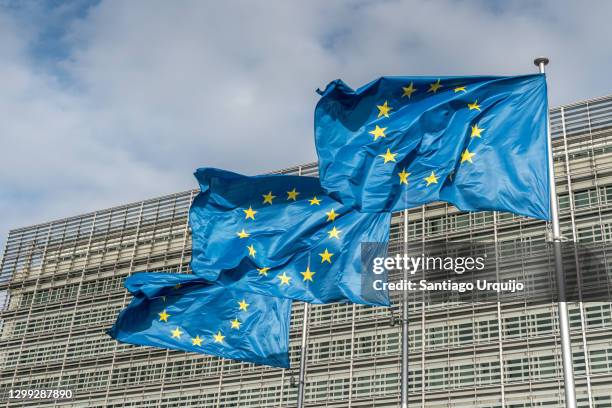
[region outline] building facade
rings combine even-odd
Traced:
[[[188,273],[191,243],[187,220],[189,205],[197,191],[189,191],[10,231],[0,268],[0,406],[187,407],[295,407],[302,304],[295,303],[292,320],[292,369],[281,370],[196,354],[119,344],[103,333],[130,299],[123,287],[123,278],[136,271],[164,271]],[[498,304],[417,305],[410,304],[410,406],[445,407],[563,407],[563,387],[556,305]],[[306,403],[308,407],[398,407],[399,400],[401,331],[399,303],[391,309],[356,305],[316,305],[311,308]],[[582,242],[612,242],[612,95],[550,110],[557,184],[560,198],[562,232],[567,239]],[[539,244],[545,241],[549,230],[543,222],[503,213],[488,212],[462,213],[442,202],[410,210],[407,232],[409,240],[464,239],[498,240],[500,245]],[[571,303],[570,312],[575,373],[579,407],[612,407],[612,305],[608,303]],[[72,399],[9,399],[9,389],[71,389]],[[402,218],[398,214],[392,221],[391,242],[404,240]],[[281,171],[289,174],[317,175],[316,163]]]

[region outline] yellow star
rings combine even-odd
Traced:
[[[321,262],[322,263],[326,262],[331,263],[331,258],[334,254],[329,252],[327,248],[326,248],[323,253],[318,254],[322,257]]]
[[[269,267],[265,267],[261,268],[258,268],[259,275],[267,276],[270,269]]]
[[[264,198],[263,203],[264,204],[268,203],[269,204],[273,204],[273,199],[277,197],[271,194],[273,193],[271,191],[267,194],[261,196]]]
[[[334,221],[338,215],[339,214],[335,213],[334,209],[330,210],[332,211],[326,212],[327,218],[328,216],[327,221]]]
[[[395,162],[395,155],[396,157],[397,153],[391,153],[389,148],[385,154],[378,156],[384,158],[384,163],[390,162]]]
[[[430,175],[431,176],[429,176],[423,179],[427,182],[427,186],[428,186],[433,183],[437,184],[438,183],[438,179],[433,170]]]
[[[463,163],[466,161],[473,163],[472,160],[473,156],[475,156],[475,153],[471,152],[466,148],[461,157],[461,163]]]
[[[241,322],[236,318],[235,319],[231,321],[231,329],[240,329]]]
[[[219,330],[213,337],[214,337],[214,341],[217,343],[222,343],[224,339],[225,338]]]
[[[309,200],[311,206],[312,205],[320,205],[321,201],[322,200],[318,199],[315,195],[313,198]]]
[[[440,79],[439,79],[434,83],[430,84],[428,91],[429,92],[437,93],[437,92],[442,86],[440,82]]]
[[[471,137],[481,137],[481,132],[485,130],[484,128],[479,128],[477,123],[471,127]]]
[[[183,333],[177,326],[174,331],[173,329],[171,332],[172,334],[172,338],[175,338],[180,339],[180,337]]]
[[[255,257],[256,251],[253,244],[252,244],[248,246],[247,247],[247,248],[249,252],[249,256],[254,257]]]
[[[340,238],[339,235],[341,232],[341,230],[338,230],[335,226],[331,229],[333,230],[328,231],[329,237],[330,238],[335,238],[339,239]]]
[[[403,172],[398,173],[398,175],[400,179],[400,184],[404,184],[408,185],[408,178],[411,173],[406,172],[406,171],[405,167],[402,171]]]
[[[310,270],[308,265],[306,272],[301,272],[301,273],[303,276],[303,281],[309,281],[313,282],[313,276],[316,272]]]
[[[292,191],[288,191],[287,194],[288,195],[287,200],[291,200],[296,201],[297,197],[300,193],[296,191],[296,190],[294,187]]]
[[[158,313],[159,317],[159,321],[169,322],[168,321],[168,317],[170,317],[170,315],[165,311],[167,310],[164,310],[160,313]]]
[[[291,279],[291,277],[287,276],[285,272],[284,271],[282,275],[278,275],[278,279],[279,278],[281,282],[280,285],[288,285]]]
[[[236,233],[238,237],[242,239],[250,236],[249,232],[248,234],[243,228],[242,231]]]
[[[478,105],[478,101],[477,100],[470,104],[468,104],[469,111],[470,110],[476,110],[480,111],[480,105]]]
[[[455,93],[460,92],[465,92],[463,93],[467,92],[466,90],[466,86],[458,86],[460,87],[456,87],[454,90]]]
[[[374,136],[374,141],[376,141],[379,137],[383,138],[386,137],[385,130],[386,132],[387,127],[383,128],[382,128],[377,125],[376,125],[374,130],[368,132]]]
[[[403,93],[402,97],[406,97],[411,98],[412,93],[414,93],[417,89],[413,87],[413,83],[412,81],[408,87],[402,87],[403,91]]]
[[[248,309],[249,304],[247,303],[246,303],[245,299],[244,299],[239,302],[238,301],[239,306],[239,310],[245,311],[249,310]]]
[[[382,105],[377,105],[377,107],[379,110],[378,116],[376,117],[380,118],[382,116],[389,117],[389,113],[393,108],[389,106],[388,105],[387,101],[384,101],[386,102]]]
[[[202,341],[203,339],[198,336],[196,336],[196,337],[192,339],[192,345],[196,346],[202,346]]]
[[[254,217],[257,212],[258,211],[254,211],[250,205],[249,209],[245,210],[243,210],[245,214],[245,219],[249,219],[255,220],[255,217]]]

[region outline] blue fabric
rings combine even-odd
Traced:
[[[539,74],[511,77],[382,77],[354,91],[340,80],[332,81],[323,92],[315,112],[315,137],[322,187],[333,197],[350,206],[366,212],[397,211],[436,201],[446,201],[465,211],[500,210],[546,220],[550,219],[547,156],[547,101],[545,76]],[[400,173],[409,173],[404,184],[400,183]]]
[[[362,213],[341,204],[324,193],[317,178],[280,175],[272,175],[249,177],[217,169],[203,168],[194,173],[202,189],[190,208],[190,224],[192,232],[192,255],[191,266],[193,273],[206,279],[252,292],[315,303],[348,302],[378,305],[390,305],[387,291],[374,291],[367,282],[373,275],[363,273],[373,256],[384,256],[388,240],[391,213]],[[368,242],[383,243],[380,251],[361,251],[361,244]],[[271,194],[275,197],[266,202],[265,196]],[[294,200],[289,192],[299,192]],[[241,238],[238,234],[243,232],[249,235]],[[331,233],[334,229],[338,231],[337,237]],[[249,217],[249,208],[255,212]],[[251,256],[249,246],[255,251]]]
[[[107,333],[120,342],[133,344],[188,351],[278,367],[289,368],[289,324],[292,300],[263,296],[210,283],[192,275],[160,273],[138,273],[127,278],[125,286],[134,296],[128,307],[121,312],[115,324]]]

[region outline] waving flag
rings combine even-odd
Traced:
[[[315,112],[315,138],[318,155],[321,184],[330,195],[345,204],[366,212],[397,211],[436,201],[446,201],[465,211],[500,210],[546,220],[550,219],[547,159],[547,105],[545,77],[540,74],[510,77],[382,77],[356,90],[350,88],[340,80],[332,81],[323,92]]]
[[[289,323],[291,307],[291,300],[264,296],[212,284],[192,275],[157,273],[137,273],[126,280],[126,288],[135,296],[128,307],[121,312],[115,324],[107,333],[120,342],[133,344],[188,351],[278,367],[289,368]]]
[[[389,305],[387,291],[374,291],[369,283],[373,278],[367,267],[374,256],[384,256],[389,235],[390,213],[361,213],[332,199],[324,193],[317,178],[279,175],[249,177],[217,169],[199,169],[195,174],[202,189],[190,208],[190,224],[192,231],[192,256],[191,267],[194,273],[206,279],[247,291],[316,303],[344,302],[348,301],[366,304]],[[380,251],[362,250],[361,243],[378,243]]]

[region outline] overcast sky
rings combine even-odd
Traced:
[[[196,167],[215,166],[252,175],[315,160],[312,119],[317,96],[314,90],[339,77],[355,88],[381,75],[432,75],[519,74],[536,72],[531,60],[542,53],[550,56],[549,75],[550,101],[553,106],[612,93],[611,2],[519,1],[203,1],[115,1],[29,2],[0,0],[0,244],[3,248],[9,229],[193,188],[195,184],[192,173]]]

